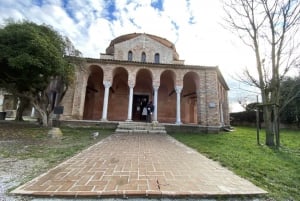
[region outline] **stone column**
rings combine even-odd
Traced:
[[[180,125],[181,123],[181,109],[180,105],[181,107],[181,102],[180,98],[181,92],[183,87],[181,86],[176,86],[175,88],[177,96],[177,100],[176,111],[176,124]]]
[[[133,91],[134,85],[132,84],[130,84],[129,87],[130,88],[129,95],[128,111],[128,117],[127,121],[132,121],[132,111],[133,97]]]
[[[154,104],[153,102],[154,106],[154,110],[153,119],[154,122],[158,122],[157,119],[158,104],[158,90],[159,86],[153,86],[154,92]]]
[[[111,86],[111,82],[109,81],[103,81],[103,83],[105,87],[104,97],[103,106],[102,120],[101,118],[102,121],[107,121],[107,115],[108,105],[109,89]]]

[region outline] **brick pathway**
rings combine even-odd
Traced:
[[[114,134],[109,137],[92,146],[47,172],[13,191],[12,193],[16,194],[39,195],[43,196],[96,197],[170,197],[182,197],[186,196],[203,197],[215,195],[257,195],[266,193],[267,192],[255,186],[248,181],[239,177],[230,171],[177,141],[171,137],[165,134]]]

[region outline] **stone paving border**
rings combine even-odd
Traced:
[[[173,138],[165,134],[120,134],[116,133],[106,138],[38,177],[14,190],[12,194],[18,194],[38,196],[88,197],[120,197],[124,198],[129,197],[194,197],[231,196],[242,195],[249,196],[266,194],[267,192],[257,187],[250,182],[236,175],[216,162],[205,157],[194,150],[184,145]]]

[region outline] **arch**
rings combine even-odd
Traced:
[[[139,69],[136,74],[136,85],[144,83],[145,86],[150,87],[151,87],[151,91],[152,89],[152,84],[153,76],[152,72],[148,69],[142,68],[144,69]]]
[[[160,54],[159,53],[155,53],[154,58],[154,63],[160,63]]]
[[[176,120],[176,95],[175,88],[176,78],[176,74],[171,70],[164,70],[160,76],[160,86],[158,90],[158,120],[159,122],[174,123]]]
[[[153,75],[151,71],[147,69],[141,69],[137,72],[136,76],[136,80],[135,83],[133,100],[132,115],[132,120],[136,120],[134,121],[140,120],[145,121],[147,117],[142,116],[142,110],[148,101],[153,100]]]
[[[122,67],[117,67],[113,69],[112,74],[113,79],[116,77],[114,76],[119,76],[123,74],[123,75],[127,74],[126,75],[128,79],[128,70],[126,68]]]
[[[116,67],[112,72],[112,85],[110,88],[109,98],[108,109],[108,119],[110,120],[117,121],[121,121],[126,120],[127,116],[128,108],[128,98],[129,94],[128,81],[128,72],[125,68],[121,67]]]
[[[141,62],[146,62],[146,53],[144,52],[142,52],[141,57]]]
[[[192,81],[193,81],[197,89],[199,88],[200,78],[197,72],[191,71],[188,72],[184,74],[183,81],[186,79],[188,80],[189,78],[191,82]]]
[[[184,75],[183,80],[182,98],[181,101],[181,107],[182,121],[185,123],[191,123],[196,124],[198,120],[198,99],[197,94],[199,86],[199,75],[195,72],[188,72]]]
[[[104,89],[103,82],[104,73],[102,68],[100,66],[92,65],[88,68],[90,73],[87,81],[85,99],[84,106],[83,119],[88,120],[97,120],[101,119],[102,112],[103,106]]]

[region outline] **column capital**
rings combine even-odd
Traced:
[[[104,84],[105,88],[107,88],[111,87],[111,82],[109,81],[103,81],[103,86]]]
[[[175,86],[176,93],[181,93],[181,92],[183,88],[182,86]]]
[[[158,90],[160,85],[153,85],[153,88],[156,92]]]
[[[128,79],[128,85],[130,88],[134,88],[135,85],[135,80],[132,78],[130,79],[130,78]],[[129,76],[130,77],[130,76]]]
[[[131,83],[128,84],[129,88],[134,88],[135,86],[135,84]]]

